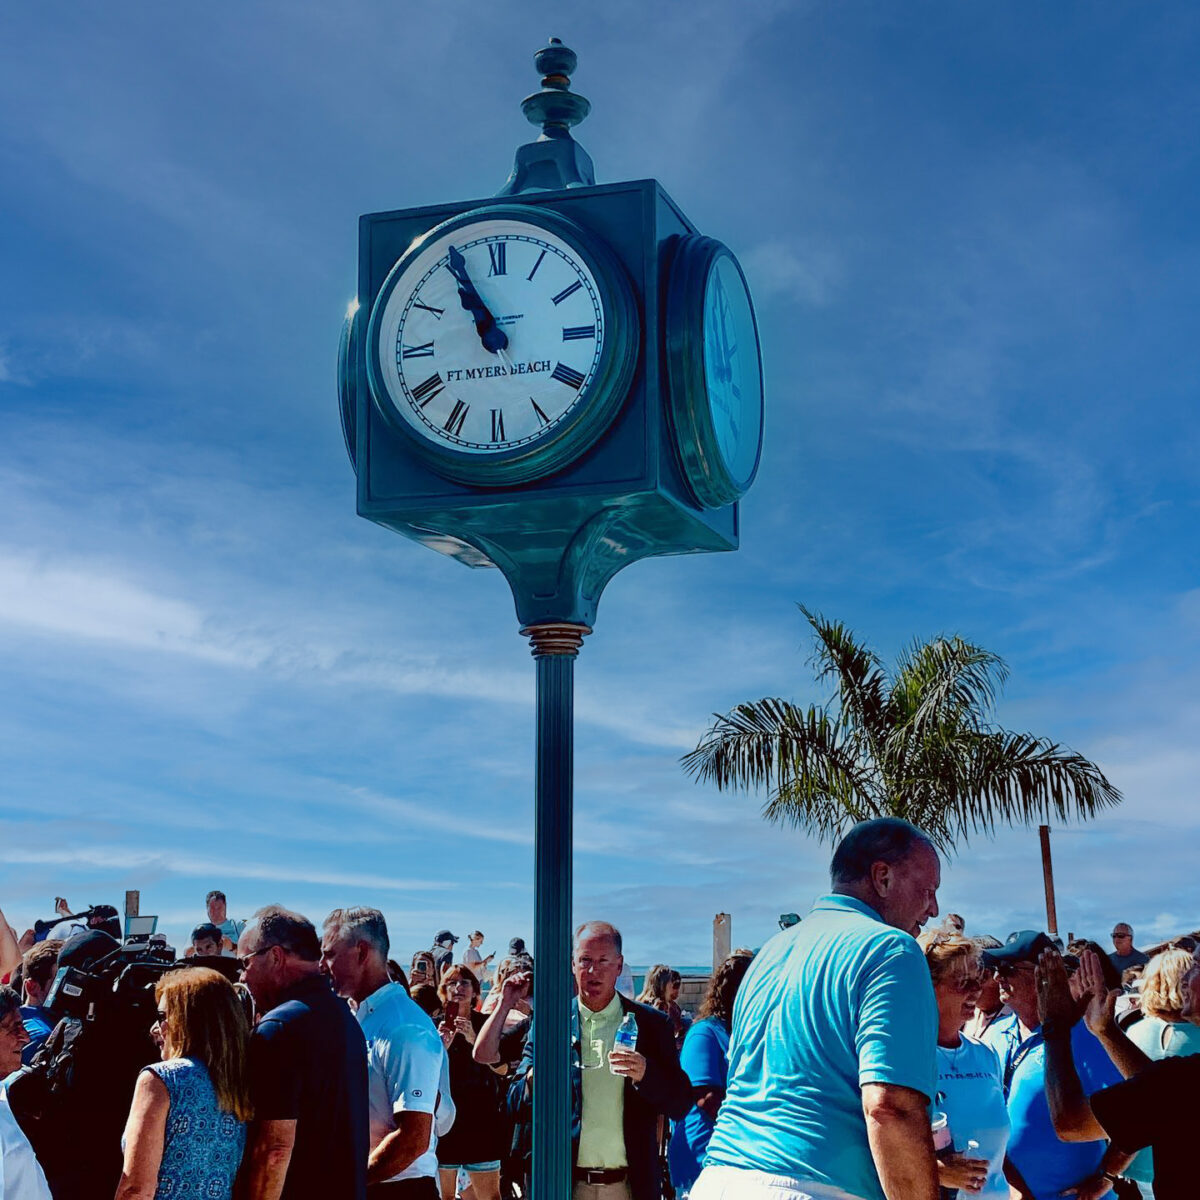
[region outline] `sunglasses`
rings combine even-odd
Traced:
[[[1035,970],[1034,963],[1023,962],[1000,964],[996,969],[997,976],[1002,979],[1010,978],[1026,969],[1029,973]]]
[[[981,990],[985,979],[984,975],[965,975],[945,980],[946,985],[949,989],[962,994],[967,994],[973,991]]]

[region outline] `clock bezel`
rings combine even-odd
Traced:
[[[640,325],[633,289],[620,263],[603,242],[563,215],[524,204],[503,204],[470,209],[441,222],[414,240],[390,270],[373,303],[366,339],[367,376],[373,401],[391,428],[406,438],[416,453],[438,473],[457,482],[479,486],[515,486],[553,474],[578,459],[612,424],[627,398],[640,350]],[[453,232],[486,221],[517,221],[564,240],[595,278],[604,324],[604,336],[596,369],[572,406],[573,412],[550,427],[544,436],[522,446],[491,452],[466,452],[429,438],[407,420],[392,397],[382,376],[380,339],[384,313],[404,274],[429,244]]]
[[[704,508],[717,508],[740,499],[754,482],[761,461],[765,412],[765,397],[760,336],[753,301],[741,265],[731,250],[719,241],[699,234],[679,235],[672,252],[666,294],[664,329],[664,349],[667,371],[668,409],[674,434],[675,447],[686,482],[696,501]],[[741,281],[754,330],[758,383],[758,438],[752,467],[744,478],[735,477],[721,450],[715,426],[707,380],[706,343],[704,332],[709,287],[720,259],[728,257]]]

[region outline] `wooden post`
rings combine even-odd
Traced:
[[[1040,825],[1039,830],[1044,883],[1047,924],[1047,932],[1052,937],[1057,936],[1057,920],[1050,843],[1050,827],[1046,825]]]
[[[713,925],[713,972],[731,954],[731,916],[726,913],[719,913],[714,916]]]

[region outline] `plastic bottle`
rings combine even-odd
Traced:
[[[637,1025],[633,1013],[626,1013],[614,1037],[613,1049],[632,1051],[636,1049],[637,1039]]]

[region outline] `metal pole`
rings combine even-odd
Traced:
[[[1050,843],[1050,827],[1046,825],[1040,825],[1039,830],[1045,894],[1045,898],[1048,932],[1052,937],[1057,936],[1057,920]]]
[[[589,627],[564,623],[550,623],[521,629],[531,642],[536,665],[535,937],[534,1024],[535,1053],[533,1097],[532,1200],[563,1200],[572,1193],[570,1008],[573,1000],[570,978],[572,895],[573,738],[573,664]]]

